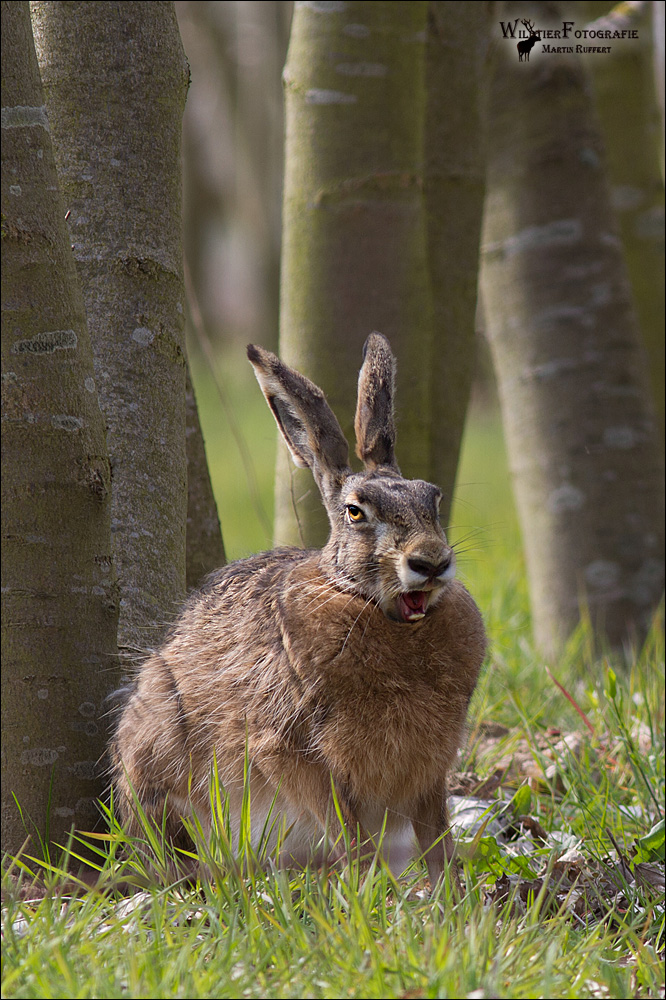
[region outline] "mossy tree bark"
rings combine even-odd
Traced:
[[[437,481],[444,491],[442,515],[448,517],[471,378],[478,247],[483,190],[478,127],[479,15],[470,3],[360,2],[352,4],[296,4],[285,74],[286,136],[280,336],[281,356],[323,387],[350,440],[363,341],[375,328],[388,336],[398,361],[397,418],[399,461],[404,474]],[[278,453],[276,493],[276,541],[320,544],[328,527],[309,473],[294,469],[284,449]]]
[[[546,55],[521,65],[512,53],[498,58],[488,88],[488,189],[485,214],[482,283],[487,328],[497,376],[506,436],[526,554],[536,638],[545,651],[554,655],[579,619],[579,599],[585,597],[595,626],[615,644],[642,634],[663,591],[664,555],[663,471],[645,364],[619,237],[614,224],[604,169],[603,149],[583,68],[574,57]],[[532,8],[538,24],[545,21],[553,5],[538,4]]]
[[[88,830],[98,818],[94,800],[105,788],[100,763],[106,744],[107,696],[117,683],[116,634],[119,604],[111,556],[111,477],[82,296],[65,221],[64,203],[60,195],[27,2],[2,2],[2,418],[3,422],[2,487],[3,585],[2,606],[2,847],[12,853],[18,852],[26,836],[13,794],[42,837],[64,844],[71,825]]]
[[[181,124],[189,76],[172,2],[140,3],[33,2],[30,9],[51,123],[57,164],[66,203],[74,252],[83,286],[101,403],[108,424],[107,438],[113,473],[113,539],[121,596],[119,645],[131,653],[154,646],[185,594],[187,489],[185,415],[184,299],[181,234]]]

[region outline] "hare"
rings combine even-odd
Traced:
[[[395,363],[387,339],[375,332],[367,339],[359,379],[355,431],[363,471],[354,474],[348,464],[348,443],[320,388],[268,351],[250,344],[246,352],[295,464],[311,468],[330,520],[330,538],[321,550],[280,548],[238,561],[210,575],[200,591],[191,596],[165,644],[144,663],[120,719],[112,746],[116,796],[123,819],[134,828],[133,795],[159,823],[166,811],[168,832],[176,838],[180,817],[194,812],[203,823],[209,810],[209,777],[215,762],[228,799],[235,837],[240,823],[246,752],[250,767],[252,830],[255,840],[272,808],[290,830],[282,846],[281,864],[304,863],[309,859],[333,860],[340,855],[340,813],[352,837],[376,838],[384,826],[389,864],[400,871],[408,858],[390,851],[411,825],[434,886],[453,851],[447,808],[447,774],[454,763],[486,646],[482,617],[467,590],[454,579],[455,558],[438,520],[439,488],[425,481],[403,479],[396,463],[393,406]]]

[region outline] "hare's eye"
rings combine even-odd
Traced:
[[[346,506],[347,515],[350,521],[358,523],[365,520],[365,514],[361,508],[352,504]]]

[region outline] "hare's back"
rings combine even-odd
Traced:
[[[302,549],[280,549],[233,563],[209,576],[200,591],[193,593],[164,643],[140,667],[133,691],[121,715],[114,742],[114,755],[137,785],[185,787],[190,767],[197,780],[206,781],[213,754],[219,750],[218,761],[227,778],[231,767],[242,774],[245,742],[263,727],[264,737],[271,730],[270,717],[275,714],[279,691],[289,691],[284,676],[284,659],[279,626],[279,608],[285,573],[308,556]]]
[[[182,690],[188,692],[210,674],[217,685],[224,685],[226,675],[235,672],[241,677],[253,664],[259,666],[268,655],[280,649],[279,607],[290,570],[308,558],[309,552],[294,548],[281,548],[234,562],[208,576],[200,589],[192,594],[159,653],[170,665]]]

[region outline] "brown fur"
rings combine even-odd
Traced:
[[[356,426],[359,454],[366,458],[366,471],[354,475],[347,465],[346,441],[320,390],[269,352],[253,347],[247,350],[280,428],[296,460],[313,468],[331,521],[331,537],[322,551],[279,549],[234,563],[213,575],[187,605],[165,645],[145,662],[119,723],[112,749],[117,799],[126,822],[134,823],[128,778],[146,811],[160,820],[166,799],[170,808],[169,830],[176,835],[179,816],[194,810],[204,822],[208,811],[208,782],[214,758],[227,794],[236,835],[239,826],[246,747],[251,765],[252,827],[259,834],[277,790],[276,810],[293,828],[283,848],[284,860],[305,861],[328,830],[317,856],[326,856],[340,828],[332,805],[331,776],[346,824],[355,832],[358,823],[364,836],[376,837],[386,814],[388,841],[411,823],[423,853],[447,831],[446,779],[462,740],[466,714],[486,648],[481,615],[464,587],[452,579],[453,558],[437,519],[438,490],[430,484],[401,478],[393,454],[393,361],[386,339],[375,333],[369,339],[360,380]],[[453,844],[449,834],[426,855],[432,880],[440,876]],[[400,595],[413,590],[420,617],[411,620]],[[350,518],[360,510],[364,517],[356,524]]]

